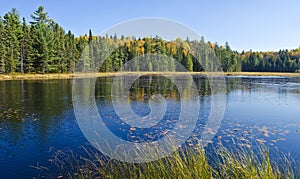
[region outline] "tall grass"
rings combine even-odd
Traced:
[[[219,158],[214,161],[216,166],[214,173],[215,178],[236,178],[236,179],[240,178],[263,179],[270,179],[291,178],[295,178],[294,169],[293,171],[292,163],[293,163],[292,159],[287,157],[283,154],[277,153],[278,156],[280,156],[280,160],[277,161],[273,160],[271,161],[270,157],[269,152],[264,146],[259,146],[261,147],[254,151],[247,148],[241,148],[232,152],[227,151],[229,150],[223,149],[218,151]]]
[[[160,178],[189,178],[193,179],[220,178],[232,178],[241,179],[245,178],[260,179],[295,178],[296,176],[292,167],[292,163],[288,157],[282,156],[280,161],[280,163],[271,160],[267,148],[261,147],[259,151],[253,152],[251,149],[243,148],[232,151],[222,148],[218,149],[215,153],[214,157],[207,157],[203,148],[198,147],[196,148],[181,148],[168,157],[160,159],[156,161],[145,163],[130,163],[122,162],[112,159],[107,158],[97,153],[96,153],[85,150],[89,157],[84,158],[76,155],[72,152],[66,153],[59,152],[54,156],[52,161],[61,170],[61,175],[70,178],[143,178],[147,179]]]

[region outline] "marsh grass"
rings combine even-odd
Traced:
[[[295,174],[296,170],[293,169],[293,164],[294,162],[292,158],[278,152],[277,155],[278,160],[271,160],[268,149],[263,146],[259,146],[255,151],[248,148],[240,148],[234,151],[229,151],[223,148],[217,152],[217,156],[214,161],[214,166],[216,166],[214,170],[214,176],[217,178],[240,178],[263,179],[270,179],[291,178],[295,178]]]
[[[60,176],[64,176],[68,178],[147,178],[151,179],[156,178],[197,178],[201,179],[212,178],[232,178],[241,179],[245,178],[258,179],[269,179],[292,178],[297,178],[296,171],[292,166],[292,159],[282,154],[279,156],[280,160],[275,161],[271,160],[268,150],[265,147],[261,146],[258,151],[253,151],[249,148],[242,148],[230,151],[223,147],[211,152],[214,152],[214,155],[207,156],[205,151],[201,147],[189,148],[180,148],[170,156],[152,162],[142,163],[127,163],[105,157],[101,154],[84,149],[88,157],[81,157],[71,152],[64,153],[60,151],[53,157],[52,161],[58,168],[61,172]]]
[[[106,72],[102,73],[92,73],[88,74],[84,73],[60,73],[38,74],[24,74],[20,73],[4,74],[0,74],[0,80],[39,80],[60,79],[72,79],[75,77],[106,77],[110,76],[127,75],[137,75],[142,73],[144,75],[205,75],[212,75],[239,76],[296,76],[300,77],[300,72],[296,73],[292,73],[272,72]]]

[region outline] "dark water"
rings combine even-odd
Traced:
[[[28,178],[46,176],[57,176],[61,174],[50,160],[57,151],[66,151],[71,150],[79,154],[85,155],[82,147],[91,148],[81,131],[75,118],[72,102],[72,80],[37,80],[35,81],[0,81],[0,178]],[[300,161],[300,78],[292,77],[227,77],[227,98],[225,115],[216,137],[212,140],[214,145],[237,146],[250,146],[256,143],[263,143],[271,148],[276,148],[283,153],[290,153],[295,160]],[[177,121],[180,110],[180,98],[188,98],[189,90],[180,95],[174,84],[166,78],[153,76],[151,77],[142,77],[131,86],[128,99],[134,112],[141,116],[145,116],[151,112],[148,102],[152,95],[159,94],[166,99],[167,109],[164,120],[149,130],[132,130],[131,126],[119,120],[111,104],[111,77],[97,79],[95,97],[99,112],[110,130],[123,140],[135,141],[140,139],[147,140],[157,140],[166,129],[172,129]],[[206,120],[209,115],[211,100],[210,86],[207,79],[201,76],[193,76],[198,90],[200,101],[200,116],[192,136],[200,136]]]

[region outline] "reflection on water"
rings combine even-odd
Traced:
[[[66,80],[53,80],[49,81],[1,81],[0,84],[0,164],[0,178],[20,178],[25,176],[29,177],[37,174],[37,171],[29,166],[36,166],[39,162],[44,165],[48,163],[49,155],[49,151],[53,145],[56,149],[57,145],[63,149],[65,140],[72,140],[71,135],[66,135],[68,130],[72,131],[72,128],[77,127],[72,118],[73,115],[70,110],[71,104],[71,89],[70,82]],[[15,172],[17,167],[20,172]]]
[[[39,123],[40,133],[40,137],[47,136],[47,131],[55,125],[61,121],[52,120],[55,116],[63,114],[70,107],[71,101],[70,102],[71,92],[70,94],[71,87],[68,81],[60,80],[62,81],[5,81],[1,82],[0,97],[0,104],[1,114],[0,112],[1,123],[0,123],[2,131],[5,130],[5,135],[14,136],[13,138],[8,138],[11,142],[16,143],[18,139],[25,135],[28,131],[25,127],[28,121],[30,121]]]
[[[49,174],[58,174],[49,160],[53,154],[53,149],[62,150],[70,149],[80,154],[82,146],[89,146],[77,125],[72,106],[72,80],[36,80],[32,81],[0,81],[0,178],[14,178],[38,176],[40,171],[29,166],[45,166],[42,172],[45,177]],[[239,77],[227,77],[227,103],[225,115],[221,127],[212,142],[214,146],[222,145],[227,146],[244,146],[249,147],[256,143],[263,143],[269,147],[278,147],[280,151],[290,152],[296,160],[300,161],[300,112],[299,108],[300,94],[300,78],[292,77],[252,77],[243,76]],[[138,129],[119,120],[112,106],[111,99],[111,90],[121,91],[122,85],[112,88],[113,77],[97,78],[95,96],[99,112],[110,130],[122,139],[137,142],[145,140],[149,141],[158,139],[174,128],[174,124],[177,122],[181,104],[179,99],[189,100],[190,88],[185,88],[180,96],[176,86],[168,78],[156,76],[142,76],[132,84],[129,93],[121,95],[127,96],[131,107],[135,113],[141,116],[147,116],[151,111],[148,103],[152,95],[159,94],[166,99],[167,111],[164,115],[164,119],[149,129]],[[199,119],[192,135],[194,137],[201,136],[211,107],[211,92],[208,80],[205,76],[194,76],[194,81],[197,87],[200,101]]]

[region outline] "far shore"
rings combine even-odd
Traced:
[[[38,74],[23,74],[19,73],[11,74],[0,74],[0,80],[37,80],[58,79],[70,79],[84,77],[102,77],[109,76],[130,75],[205,75],[213,75],[218,76],[222,75],[227,76],[277,76],[296,77],[300,77],[300,73],[292,73],[270,72],[223,72],[225,73],[217,72],[165,72],[108,72],[104,73],[66,73],[62,74],[60,73]]]

